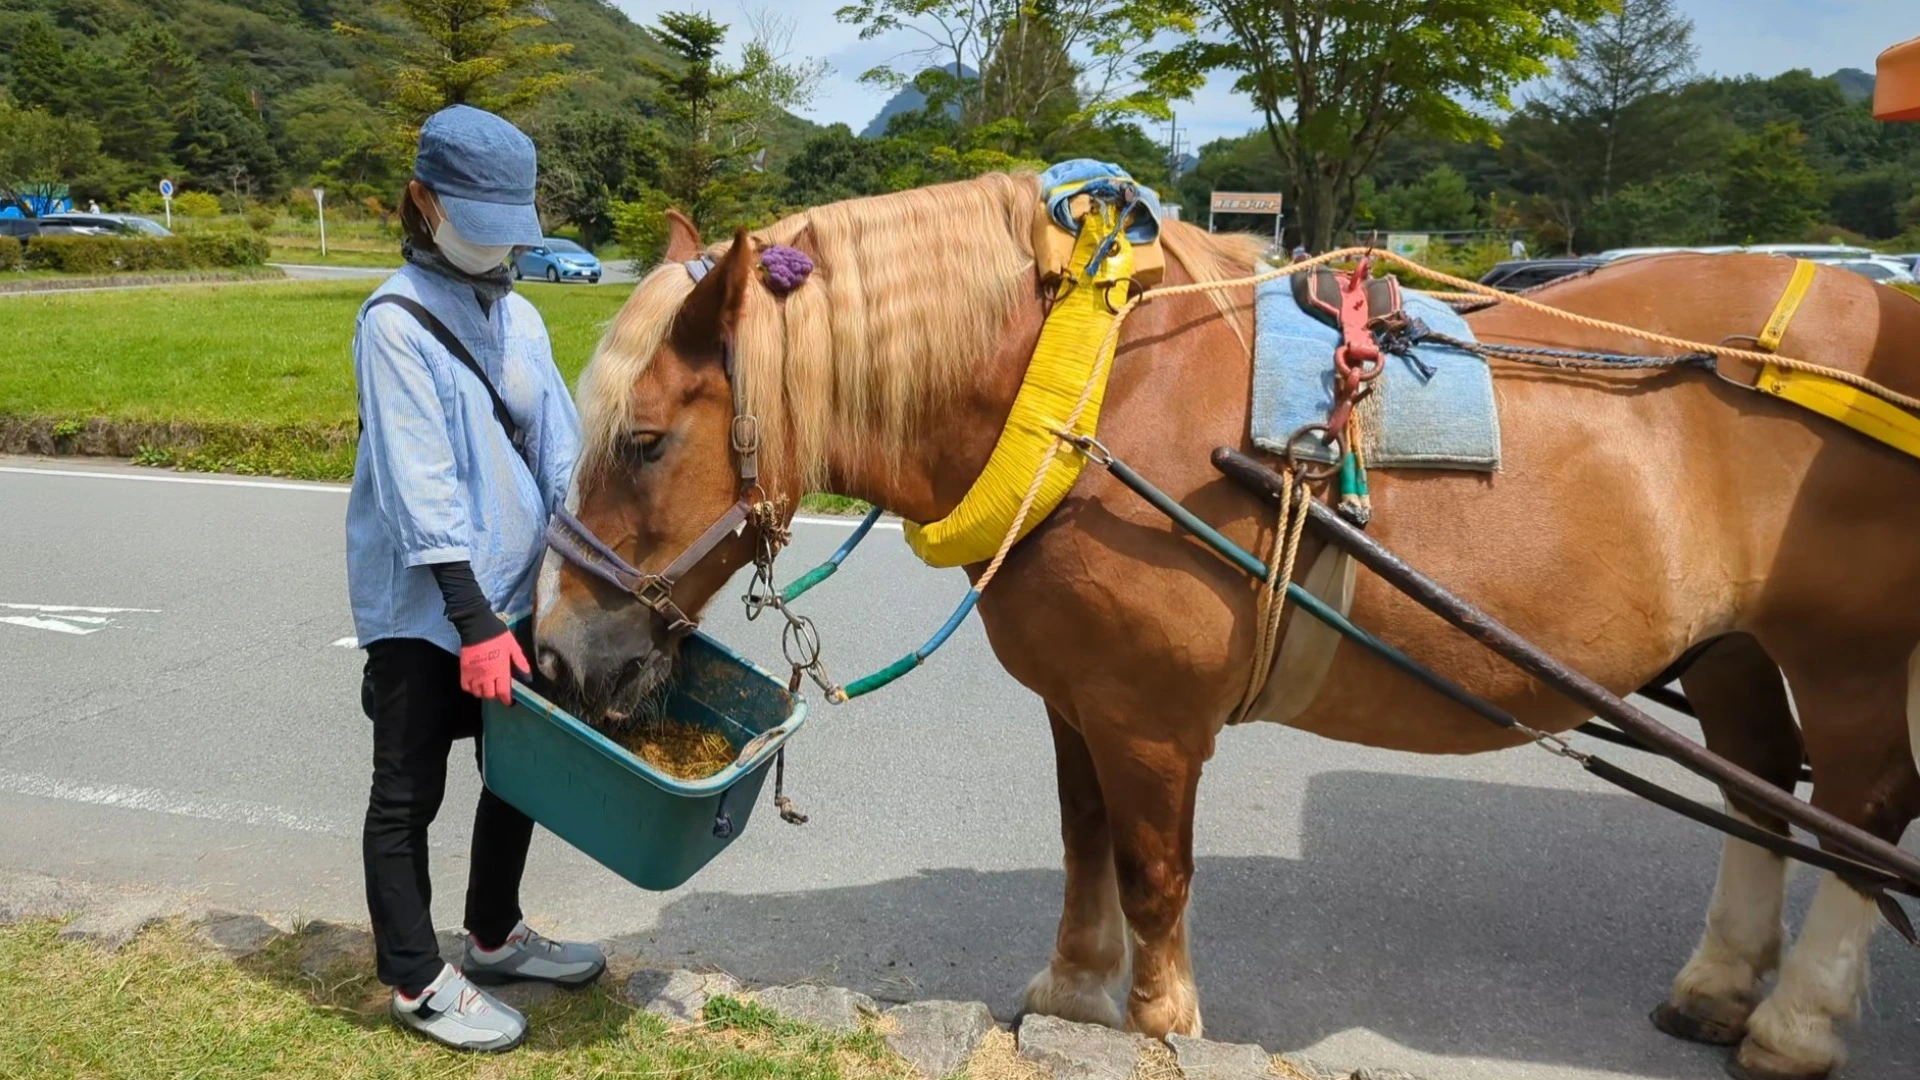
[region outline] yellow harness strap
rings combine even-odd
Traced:
[[[1084,456],[1060,442],[1055,434],[1076,405],[1101,357],[1098,352],[1131,285],[1134,266],[1133,247],[1121,232],[1105,261],[1090,276],[1086,268],[1100,245],[1113,231],[1113,208],[1098,207],[1084,218],[1054,304],[1045,322],[1012,409],[987,464],[955,509],[941,520],[923,525],[905,524],[905,539],[918,557],[937,568],[963,566],[989,561],[1000,547],[1046,453],[1059,453],[1021,527],[1021,538],[1044,521],[1066,496],[1086,464]],[[1103,377],[1074,428],[1074,434],[1094,435],[1106,386]]]
[[[1762,364],[1754,383],[1754,388],[1830,418],[1909,455],[1920,458],[1920,417],[1873,395],[1826,376],[1810,372],[1786,370],[1772,364]],[[1775,352],[1811,288],[1818,267],[1808,260],[1798,260],[1792,278],[1757,340],[1757,351]]]

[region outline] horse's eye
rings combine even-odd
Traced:
[[[629,434],[622,440],[621,449],[622,456],[633,468],[656,462],[661,458],[665,450],[666,436],[663,432],[643,431]]]

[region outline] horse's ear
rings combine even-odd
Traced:
[[[669,261],[682,262],[696,258],[701,252],[702,244],[697,227],[689,218],[677,209],[670,208],[665,212],[668,234],[666,257]]]
[[[743,308],[747,292],[753,283],[756,260],[754,244],[743,227],[737,231],[734,242],[705,275],[682,307],[674,325],[676,336],[686,345],[712,347],[717,340],[730,338]]]

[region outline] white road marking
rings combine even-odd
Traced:
[[[57,619],[35,616],[0,616],[0,624],[6,624],[73,635],[85,635],[98,632],[103,626],[82,627]]]
[[[359,645],[356,637],[349,636],[334,641],[330,643],[331,646],[352,649],[357,649]]]
[[[104,615],[126,613],[160,613],[158,609],[82,606],[72,605],[50,605],[7,603],[0,603],[0,608],[53,613],[86,612],[92,614]],[[105,621],[82,619],[78,621]]]
[[[160,483],[193,484],[199,485],[345,494],[350,490],[346,485],[330,484],[263,481],[204,476],[189,476],[165,474],[144,475],[135,473],[101,472],[9,466],[0,466],[0,473]]]
[[[346,494],[350,489],[345,485],[314,482],[282,482],[170,474],[143,475],[138,473],[102,472],[11,466],[0,466],[0,473],[94,479],[186,484],[213,486]],[[858,525],[860,518],[812,515],[795,515],[795,524],[852,529]],[[883,520],[875,524],[876,529],[899,531],[903,528],[898,520]]]
[[[0,772],[0,791],[67,802],[129,809],[219,822],[278,827],[302,832],[343,835],[350,831],[339,824],[279,807],[241,800],[209,799],[161,790],[121,785],[89,784],[40,775]]]

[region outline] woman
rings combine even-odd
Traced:
[[[472,984],[516,978],[582,985],[603,972],[604,956],[592,945],[553,942],[529,930],[522,918],[517,895],[534,823],[484,789],[475,816],[466,904],[464,963],[458,968],[441,961],[431,918],[427,831],[442,801],[451,743],[470,736],[479,750],[481,698],[510,701],[512,675],[528,665],[506,622],[528,615],[548,516],[564,500],[579,446],[578,419],[537,310],[514,292],[506,258],[513,248],[542,242],[534,201],[536,158],[532,142],[507,121],[478,109],[456,105],[433,116],[422,128],[413,179],[402,200],[405,263],[361,309],[353,348],[363,427],[347,517],[348,580],[358,639],[367,652],[361,704],[373,723],[373,777],[363,836],[366,883],[380,979],[393,988],[392,1013],[401,1024],[458,1050],[500,1051],[517,1046],[526,1036],[525,1018]]]

